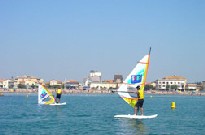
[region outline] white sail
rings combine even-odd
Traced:
[[[140,88],[143,92],[144,95],[144,88],[147,74],[149,65],[150,53],[149,54],[144,56],[136,65],[127,77],[121,86],[119,87],[118,92],[119,96],[123,98],[123,100],[127,102],[130,106],[134,107],[137,101],[136,94],[129,92],[129,89],[135,89],[136,86],[140,86]]]

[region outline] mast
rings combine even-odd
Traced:
[[[149,50],[149,56],[151,53],[151,46]]]
[[[146,72],[145,73],[143,85],[145,87],[147,76],[150,62],[150,58],[151,50],[151,46],[149,49],[148,59],[147,63],[148,62],[145,70]],[[144,89],[143,90],[144,92]]]

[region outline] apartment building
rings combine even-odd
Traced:
[[[52,86],[61,86],[63,84],[62,81],[55,80],[51,80],[50,82],[49,80],[49,85]]]
[[[33,84],[35,86],[39,84],[44,84],[44,80],[43,79],[32,76],[28,76],[24,75],[26,76],[19,76],[14,79],[14,88],[18,88],[19,85],[21,85],[29,87],[30,88]]]
[[[156,81],[156,88],[159,90],[177,90],[175,89],[180,90],[185,90],[185,87],[187,83],[187,79],[185,77],[179,76],[167,76],[163,78]]]

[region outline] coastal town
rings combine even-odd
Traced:
[[[63,81],[57,80],[51,80],[47,82],[44,81],[44,79],[38,77],[26,75],[22,76],[13,77],[9,79],[0,79],[0,92],[2,96],[2,93],[36,93],[38,88],[38,84],[42,84],[46,86],[51,92],[55,92],[55,90],[59,88],[63,89],[64,94],[65,93],[112,93],[114,89],[115,90],[119,88],[123,82],[123,76],[118,74],[114,75],[113,79],[109,80],[102,80],[102,73],[98,71],[91,70],[87,78],[83,79],[83,81],[81,84],[79,81],[73,80],[67,80]],[[187,78],[180,76],[172,75],[174,76],[167,76],[152,82],[146,82],[145,87],[145,91],[146,93],[167,94],[198,94],[203,95],[205,94],[200,91],[203,91],[205,87],[205,81],[195,83],[191,83],[187,82]]]

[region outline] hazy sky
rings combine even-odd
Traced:
[[[152,48],[150,66],[147,81],[153,81],[169,75],[178,75],[186,77],[189,82],[205,81],[205,0],[106,0],[11,0],[0,0],[0,56],[1,60],[0,69],[0,78],[7,79],[12,76],[31,75],[45,79],[47,81],[53,79],[64,80],[65,78],[69,80],[73,79],[81,82],[84,78],[88,76],[90,70],[96,70],[102,72],[102,80],[113,79],[114,74],[122,74],[124,79],[134,67],[137,61],[147,54],[151,45]]]

